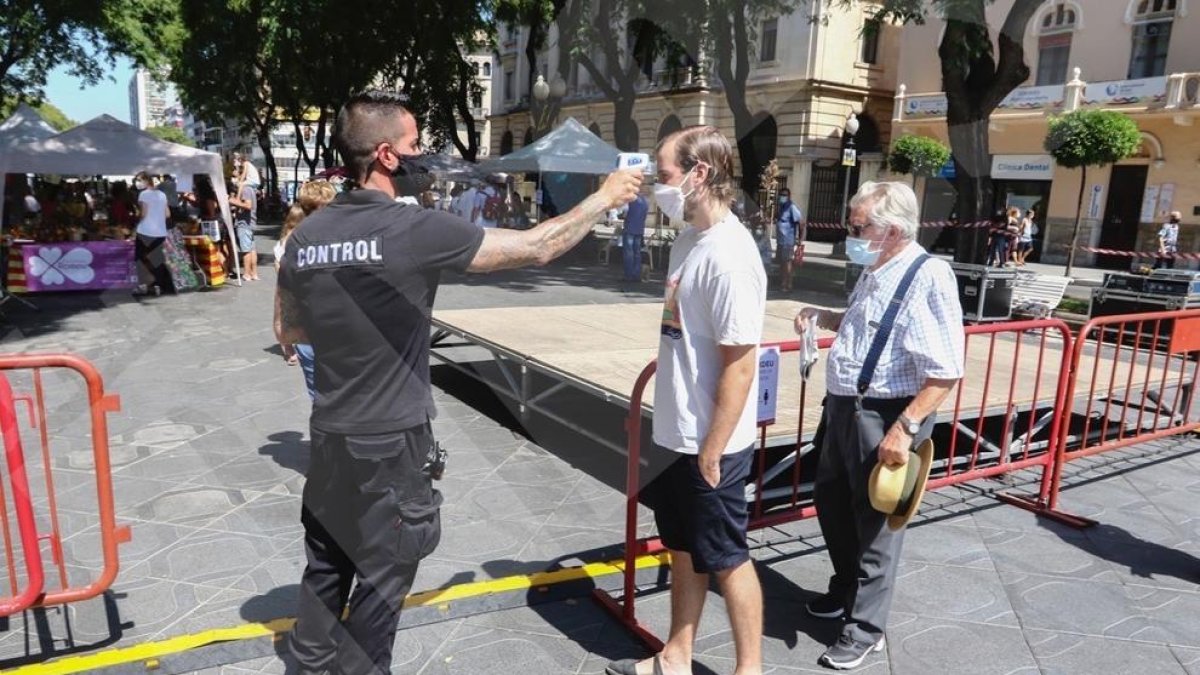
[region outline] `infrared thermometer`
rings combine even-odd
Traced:
[[[618,155],[616,166],[616,170],[638,169],[647,174],[652,173],[652,169],[649,155],[646,153],[639,153],[623,152]]]

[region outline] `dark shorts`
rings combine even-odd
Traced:
[[[721,457],[721,483],[715,488],[711,487],[700,474],[697,455],[680,455],[652,482],[656,526],[664,545],[670,550],[687,552],[691,555],[694,571],[701,574],[721,572],[735,567],[749,560],[747,539],[748,507],[745,496],[745,485],[750,472],[754,453],[752,448]]]

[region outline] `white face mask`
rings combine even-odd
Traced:
[[[134,187],[138,190],[144,190],[146,187],[146,183],[141,180],[134,180]]]
[[[661,211],[673,221],[684,221],[684,210],[685,201],[695,190],[694,185],[688,193],[683,193],[682,186],[686,183],[695,167],[683,176],[680,186],[672,186],[664,184],[657,184],[654,189],[655,199]]]

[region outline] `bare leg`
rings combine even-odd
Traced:
[[[763,604],[761,587],[752,561],[748,561],[736,567],[718,574],[717,579],[728,610],[735,643],[736,663],[734,675],[762,675]]]
[[[793,274],[793,261],[789,258],[782,263],[781,268],[781,289],[784,291],[788,291],[792,290]]]
[[[679,551],[671,551],[671,622],[670,635],[659,657],[666,675],[690,675],[694,643],[696,632],[708,591],[708,574],[695,574],[690,554]],[[648,675],[653,672],[652,660],[648,659],[638,664],[638,672]]]

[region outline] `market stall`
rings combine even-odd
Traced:
[[[47,174],[71,176],[133,175],[141,171],[179,176],[208,175],[215,191],[228,237],[234,237],[222,162],[218,154],[167,142],[107,115],[103,115],[69,130],[43,139],[17,143],[0,152],[0,174]],[[87,232],[75,227],[43,226],[29,231],[7,232],[14,240],[9,254],[10,282],[14,280],[14,256],[20,256],[24,285],[13,284],[10,290],[82,290],[81,282],[91,288],[128,288],[132,286],[127,277],[116,272],[127,248],[132,270],[133,244],[125,240],[132,234],[118,223],[106,223]],[[5,187],[0,184],[0,200]],[[90,238],[97,241],[71,241]],[[76,281],[90,276],[87,282]]]

